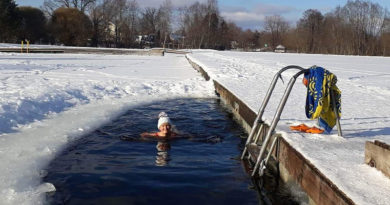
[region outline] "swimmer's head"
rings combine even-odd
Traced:
[[[158,128],[159,130],[162,125],[169,125],[170,128],[172,124],[169,117],[168,116],[165,112],[161,112],[159,115],[158,126]]]

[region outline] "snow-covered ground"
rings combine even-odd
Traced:
[[[257,112],[274,75],[278,70],[287,65],[297,65],[307,68],[313,65],[321,66],[336,74],[338,78],[338,86],[342,92],[342,116],[341,125],[344,137],[337,136],[337,127],[331,135],[306,134],[289,131],[289,126],[303,123],[314,125],[314,121],[306,120],[304,108],[306,93],[306,88],[300,83],[302,78],[298,79],[292,91],[277,127],[278,132],[282,133],[283,137],[316,166],[324,174],[332,181],[357,204],[390,204],[390,179],[386,177],[379,171],[364,164],[364,151],[365,141],[380,140],[390,144],[390,57],[372,57],[294,54],[258,53],[230,52],[204,51],[195,51],[187,56],[200,65],[207,71],[211,78],[218,81],[242,100],[253,110]],[[283,74],[285,83],[279,82],[264,115],[268,122],[272,120],[286,85],[290,78],[296,71],[288,71]]]
[[[212,82],[206,82],[188,63],[183,55],[168,54],[164,57],[154,56],[106,55],[80,54],[30,54],[0,53],[0,204],[44,204],[44,193],[55,189],[53,185],[40,181],[45,174],[45,167],[68,142],[110,121],[123,112],[133,107],[159,100],[182,97],[215,97]],[[1,47],[8,47],[4,43]]]

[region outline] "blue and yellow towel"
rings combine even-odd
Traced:
[[[335,126],[337,118],[334,112],[330,92],[332,89],[335,99],[337,112],[341,117],[341,94],[340,90],[336,87],[337,77],[333,74],[327,70],[321,67],[314,67],[309,69],[311,71],[305,74],[305,78],[308,80],[306,105],[305,109],[307,117],[311,119],[316,119],[318,118],[320,126],[325,129],[326,133],[330,133],[333,127]]]

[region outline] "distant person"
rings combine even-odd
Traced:
[[[159,117],[158,124],[157,126],[159,130],[159,132],[149,133],[150,132],[145,132],[141,134],[141,137],[152,137],[158,139],[172,139],[177,137],[178,135],[177,133],[173,131],[173,127],[170,119],[166,113],[165,112],[161,112],[158,117]]]

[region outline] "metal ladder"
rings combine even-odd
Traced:
[[[262,119],[264,112],[278,80],[280,78],[283,80],[281,75],[284,71],[292,69],[297,69],[299,70],[290,80],[279,104],[276,112],[266,135],[262,143],[261,148],[254,167],[251,175],[254,176],[259,168],[259,175],[263,176],[266,166],[275,147],[278,139],[277,134],[274,138],[267,156],[263,159],[264,156],[271,137],[274,133],[276,127],[286,103],[293,86],[300,75],[305,73],[309,71],[309,69],[305,69],[299,66],[294,65],[290,65],[281,69],[281,70],[276,73],[267,92],[254,122],[250,133],[247,139],[241,158],[243,160],[248,152],[248,148],[253,142],[254,137],[254,143],[256,146],[261,134],[265,131],[265,123]],[[331,90],[330,94],[332,99],[333,109],[337,117],[337,121],[336,123],[338,131],[338,135],[342,136],[341,128],[339,120],[339,116],[335,105],[335,101],[333,92]],[[260,127],[255,135],[256,130],[258,127],[260,123]]]

